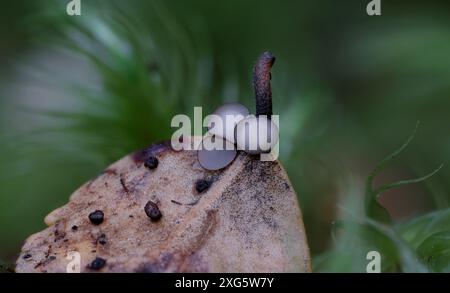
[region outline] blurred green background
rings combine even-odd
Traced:
[[[26,236],[44,228],[43,216],[64,203],[75,189],[125,154],[171,136],[170,120],[176,113],[192,114],[194,106],[202,106],[207,113],[226,101],[239,101],[254,110],[251,76],[253,62],[262,51],[271,50],[277,58],[272,74],[274,112],[281,116],[281,159],[299,196],[313,260],[314,272],[365,272],[367,251],[376,250],[382,254],[382,271],[450,271],[450,169],[446,165],[431,177],[421,182],[387,190],[374,202],[370,174],[379,162],[403,144],[421,121],[413,140],[375,178],[374,187],[428,174],[450,160],[450,2],[441,1],[382,1],[382,16],[369,17],[366,13],[367,0],[351,1],[320,0],[316,1],[208,1],[204,0],[176,1],[82,1],[82,16],[70,17],[65,14],[68,0],[50,1],[21,0],[2,4],[0,12],[0,258],[6,263],[13,263]],[[390,217],[380,216],[386,209]]]

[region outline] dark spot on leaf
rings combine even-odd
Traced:
[[[147,216],[153,221],[159,221],[162,216],[162,214],[157,205],[157,204],[149,200],[145,206],[144,210]]]
[[[159,163],[157,158],[153,156],[151,156],[147,158],[144,164],[146,168],[150,169],[154,169],[157,168],[158,164]]]
[[[89,214],[89,219],[92,224],[97,225],[101,224],[104,220],[104,214],[101,210],[97,210]]]
[[[100,257],[96,257],[88,266],[89,269],[94,270],[98,270],[102,269],[105,265],[106,264],[106,260]]]
[[[203,179],[201,179],[196,181],[195,188],[198,193],[202,193],[208,189],[209,189],[212,183],[213,182]]]
[[[72,232],[73,231],[77,231],[78,230],[78,226],[75,225],[71,227]]]
[[[97,239],[97,243],[102,244],[100,245],[105,245],[107,243],[107,239],[105,234],[101,234],[99,238]]]

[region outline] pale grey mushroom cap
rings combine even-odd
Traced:
[[[224,168],[230,164],[236,158],[237,152],[234,146],[231,142],[227,141],[221,137],[215,136],[215,139],[219,141],[220,144],[224,146],[224,149],[207,149],[205,146],[205,139],[209,139],[213,136],[207,134],[202,142],[201,147],[197,153],[197,157],[200,164],[204,169],[211,170],[218,170]]]
[[[227,140],[232,143],[235,143],[234,130],[238,122],[248,116],[250,112],[245,106],[239,103],[228,103],[221,106],[214,111],[211,115],[216,115],[220,117],[223,122],[222,127],[219,126],[215,127],[209,127],[208,131],[210,134],[225,138]]]

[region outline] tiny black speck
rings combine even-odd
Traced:
[[[28,253],[24,255],[23,258],[24,259],[29,259],[32,255]]]
[[[102,211],[98,210],[95,211],[89,214],[89,220],[90,220],[92,224],[97,225],[101,224],[104,220],[104,213]]]
[[[211,186],[211,182],[207,180],[203,179],[199,179],[201,180],[197,180],[195,186],[197,192],[200,193],[201,193],[207,190]]]
[[[105,234],[101,234],[97,241],[98,241],[99,244],[104,245],[107,243],[106,235]]]
[[[100,257],[96,257],[88,266],[88,268],[94,270],[98,270],[102,269],[105,265],[106,264],[106,260]]]
[[[75,225],[71,227],[72,232],[73,231],[77,231],[78,230],[78,226]]]
[[[148,169],[153,169],[157,168],[158,164],[159,163],[157,158],[153,156],[149,156],[151,157],[147,158],[144,164]]]

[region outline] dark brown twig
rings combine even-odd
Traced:
[[[272,102],[271,79],[271,69],[275,61],[275,58],[272,53],[268,52],[264,52],[258,59],[254,67],[253,76],[253,83],[255,92],[256,104],[256,116],[263,115],[267,115],[269,119],[272,114]]]

